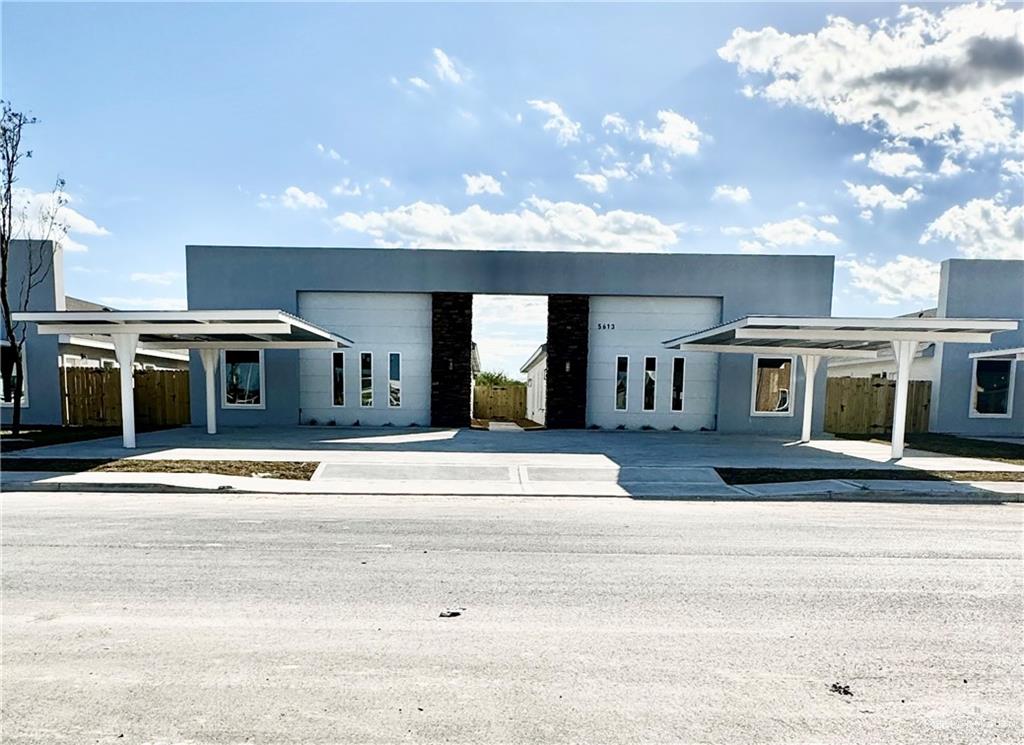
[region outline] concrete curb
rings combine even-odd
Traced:
[[[719,494],[708,496],[691,495],[679,496],[626,495],[616,496],[565,493],[555,494],[457,494],[443,495],[455,498],[499,497],[518,498],[545,498],[628,499],[639,501],[799,502],[803,501],[952,504],[999,504],[1024,502],[1024,494],[989,492],[956,492],[938,493],[923,491],[902,491],[865,489],[860,491],[791,493],[759,495],[738,491],[734,494]],[[167,494],[208,494],[300,497],[317,496],[355,497],[360,496],[440,496],[435,494],[425,495],[378,492],[343,493],[328,491],[309,491],[280,493],[231,487],[215,488],[204,488],[155,483],[122,483],[68,482],[44,483],[12,483],[4,486],[5,492],[45,493],[49,492]]]

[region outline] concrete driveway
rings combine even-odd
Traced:
[[[1024,740],[1020,670],[1024,592],[1020,548],[1024,512],[1019,505],[985,506],[651,502],[598,499],[55,494],[3,494],[4,743],[496,743],[1016,743]],[[830,691],[833,682],[850,688],[850,696]],[[444,609],[463,609],[457,618],[438,617]]]
[[[261,490],[320,491],[339,493],[381,493],[711,497],[750,497],[744,490],[725,485],[713,467],[973,470],[1024,470],[1023,466],[909,450],[898,463],[889,462],[889,447],[881,443],[828,439],[801,444],[780,438],[698,433],[590,431],[497,432],[460,429],[293,427],[283,428],[233,428],[211,437],[198,428],[184,428],[139,435],[139,447],[131,457],[158,459],[278,461],[322,461],[312,482],[261,484],[258,479],[181,474],[164,476],[159,480],[178,487],[229,487]],[[114,438],[21,451],[18,456],[68,458],[120,458],[128,454]],[[153,474],[85,474],[73,477],[48,476],[49,481],[82,483],[153,482]],[[836,482],[825,486],[832,491],[858,492],[859,485]],[[966,496],[989,493],[966,485],[960,489]]]

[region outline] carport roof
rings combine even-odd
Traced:
[[[895,341],[932,342],[991,343],[991,333],[1017,329],[1017,320],[948,318],[904,318],[749,316],[738,320],[668,340],[663,343],[668,348],[696,351],[747,353],[781,353],[876,359],[881,350],[887,350]]]
[[[150,349],[181,349],[331,348],[350,347],[351,341],[276,308],[251,310],[70,311],[26,312],[12,314],[14,321],[35,323],[40,334],[63,334],[81,336],[136,334],[141,344]]]
[[[968,358],[975,359],[1009,359],[1024,360],[1024,347],[1019,347],[1015,348],[1000,348],[970,353]]]

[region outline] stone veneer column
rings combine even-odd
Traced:
[[[549,295],[548,300],[546,423],[547,428],[583,428],[586,424],[587,379],[589,331],[589,295]]]
[[[438,427],[457,427],[468,426],[470,422],[471,390],[471,374],[472,318],[473,295],[468,293],[432,293],[431,411],[431,425]]]

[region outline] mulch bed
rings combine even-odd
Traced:
[[[318,466],[319,462],[286,462],[199,460],[99,459],[75,459],[19,458],[5,457],[0,465],[3,469],[11,471],[42,471],[76,473],[89,471],[98,472],[193,473],[298,480],[309,481]]]
[[[729,485],[781,483],[822,480],[888,480],[941,481],[973,481],[1024,482],[1024,472],[1000,471],[985,472],[977,471],[927,471],[904,469],[783,469],[761,468],[714,468],[720,477]]]

